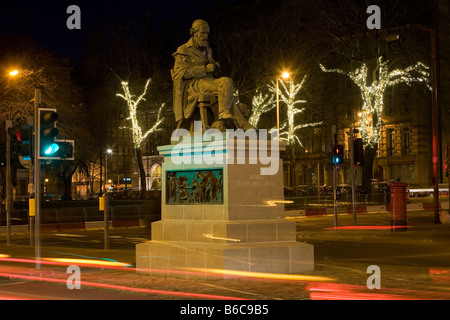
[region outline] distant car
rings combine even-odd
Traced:
[[[435,195],[434,194],[434,186],[432,186],[428,188],[409,188],[407,192],[408,192],[409,197],[431,196]],[[448,189],[449,190],[448,186],[440,185],[439,186],[439,193],[448,193]]]
[[[317,186],[313,187],[310,193],[310,195],[316,196],[320,195],[321,196],[333,195],[333,187],[331,186],[324,185],[319,187]]]
[[[379,183],[378,188],[378,192],[381,193],[389,194],[390,192],[390,190],[389,183],[387,183],[381,182],[383,183]]]
[[[141,193],[140,190],[132,190],[128,192],[128,198],[137,199],[141,197]]]
[[[294,195],[299,196],[305,196],[309,195],[309,188],[305,185],[300,185],[292,187]]]
[[[284,186],[284,195],[288,197],[294,197],[305,196],[309,194],[309,193],[305,187],[306,186],[296,186],[292,187]]]
[[[369,189],[367,187],[360,185],[356,187],[356,193],[361,195],[368,194],[370,193]]]
[[[284,196],[294,196],[294,193],[292,188],[287,186],[284,186]]]
[[[351,186],[347,185],[338,185],[337,187],[337,191],[341,191],[339,192],[343,195],[346,194],[350,194],[352,193],[352,189]]]
[[[115,200],[116,199],[126,199],[126,195],[124,191],[112,191],[107,193],[109,197],[109,199]]]

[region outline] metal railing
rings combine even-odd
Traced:
[[[334,203],[333,195],[313,196],[308,195],[306,196],[285,196],[285,200],[289,202],[285,204],[285,210],[303,210],[309,208],[328,207],[332,207]],[[356,205],[359,206],[384,205],[390,204],[390,193],[373,193],[371,194],[360,194],[356,195]],[[340,199],[337,204],[340,206],[352,206],[352,196],[350,192],[345,194],[341,194]]]
[[[56,201],[42,202],[41,215],[41,224],[52,224],[74,222],[83,222],[104,221],[104,212],[99,210],[98,201],[83,201]],[[157,220],[161,218],[161,212],[160,203],[156,200],[110,200],[110,220],[126,220],[130,219]],[[28,202],[15,202],[11,212],[11,225],[27,225],[29,222]],[[3,207],[0,213],[0,226],[6,226],[6,213]]]

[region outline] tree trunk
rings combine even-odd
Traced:
[[[140,148],[136,148],[136,153],[137,161],[139,169],[140,175],[141,188],[140,193],[141,197],[143,197],[146,191],[146,171],[145,173],[143,162],[141,149]]]
[[[370,191],[371,189],[371,180],[373,177],[373,166],[374,160],[378,148],[378,144],[374,147],[368,146],[365,147],[364,152],[364,164],[362,172],[362,183],[363,187]]]
[[[72,200],[72,178],[77,168],[76,164],[65,165],[64,167],[62,175],[62,179],[64,186],[64,192],[63,196],[64,200]]]
[[[292,143],[289,147],[288,145],[289,150],[290,166],[290,187],[295,187],[293,186],[297,185],[295,167],[295,152],[294,143]]]

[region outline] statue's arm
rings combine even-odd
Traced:
[[[203,78],[207,76],[206,66],[202,65],[196,65],[192,63],[188,56],[177,54],[179,55],[175,55],[174,76],[175,80],[176,79],[188,80],[196,78]]]

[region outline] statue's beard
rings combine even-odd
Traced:
[[[195,42],[196,42],[196,46],[199,48],[205,48],[209,47],[209,43],[207,39],[201,40],[203,39],[196,39]]]

